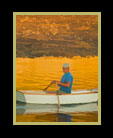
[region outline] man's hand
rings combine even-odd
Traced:
[[[64,83],[54,80],[50,83],[54,83],[58,85],[59,85],[59,84],[65,87],[69,87],[70,86],[70,82]]]
[[[54,80],[50,83],[60,84],[60,82],[55,80]]]
[[[56,82],[54,79],[51,83],[51,84]]]
[[[55,84],[57,84],[57,85],[61,83],[62,82],[56,81],[55,80]]]
[[[63,83],[58,81],[54,82],[58,85],[59,84],[65,87],[70,87],[70,82]]]

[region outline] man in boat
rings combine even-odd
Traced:
[[[73,77],[71,73],[70,74],[69,69],[70,67],[68,63],[64,63],[62,67],[64,74],[61,79],[61,81],[55,81],[55,80],[51,82],[56,84],[60,87],[59,90],[58,89],[57,94],[63,94],[61,93],[71,94],[71,92],[73,81]]]

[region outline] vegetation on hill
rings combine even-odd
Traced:
[[[96,16],[17,16],[17,25],[16,32],[17,30],[16,36],[17,34],[16,47],[16,56],[19,57],[29,57],[34,58],[32,57],[49,56],[65,56],[69,57],[76,56],[97,56],[98,54],[98,17]]]

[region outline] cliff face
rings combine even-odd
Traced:
[[[33,16],[25,16],[21,15],[16,17],[16,38],[17,36],[16,45],[16,56],[19,57],[30,57],[51,56],[66,56],[70,57],[75,56],[94,56],[98,54],[98,17],[96,16],[81,16],[83,15],[77,16],[79,15],[73,16],[62,16],[58,15],[56,16],[41,16],[37,15]]]

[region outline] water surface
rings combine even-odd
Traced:
[[[16,118],[17,122],[97,122],[98,120],[98,107],[97,103],[82,104],[68,105],[60,105],[60,107],[59,107],[56,105],[47,105],[29,104],[25,104],[17,102],[16,112],[17,114]]]
[[[41,90],[45,88],[52,80],[60,80],[63,74],[62,69],[62,64],[66,62],[68,62],[70,65],[70,72],[72,73],[74,80],[72,89],[74,90],[83,89],[90,89],[97,88],[98,86],[98,57],[76,57],[72,58],[60,57],[41,57],[39,58],[16,58],[16,88],[19,90]],[[48,90],[56,90],[58,89],[57,85],[53,84]]]

